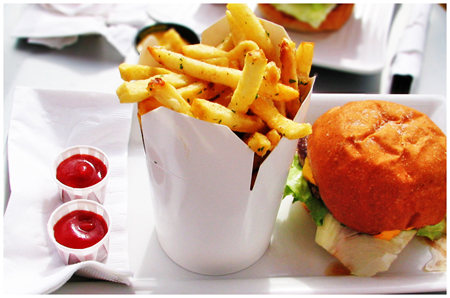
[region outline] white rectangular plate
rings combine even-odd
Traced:
[[[394,3],[371,3],[359,2],[355,4],[353,14],[344,26],[337,31],[332,32],[308,33],[302,33],[291,30],[287,30],[290,37],[297,45],[306,41],[315,43],[313,64],[317,66],[354,73],[365,74],[370,74],[380,72],[385,65],[387,56],[387,43],[394,7]]]
[[[392,265],[389,271],[370,278],[350,276],[327,276],[327,270],[336,265],[336,259],[316,244],[314,240],[316,227],[300,203],[292,204],[287,198],[282,202],[271,244],[263,257],[251,267],[234,274],[222,276],[207,276],[195,274],[183,269],[171,261],[165,254],[159,245],[154,228],[152,215],[151,192],[145,157],[143,153],[139,126],[135,120],[133,124],[129,152],[129,193],[128,216],[130,267],[134,272],[130,292],[141,293],[295,293],[308,294],[353,293],[404,293],[446,291],[447,273],[426,273],[422,269],[431,256],[428,246],[416,238],[409,244]],[[446,106],[444,97],[428,95],[355,95],[349,94],[313,94],[307,120],[312,123],[316,118],[330,108],[350,101],[372,99],[393,101],[407,105],[428,114],[445,133],[446,129]]]

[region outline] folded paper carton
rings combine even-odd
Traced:
[[[153,202],[156,232],[161,246],[170,258],[179,265],[193,272],[210,275],[221,275],[239,271],[255,263],[265,252],[268,248],[282,197],[288,172],[296,149],[297,141],[283,138],[261,165],[254,185],[251,190],[252,171],[254,152],[226,126],[206,122],[162,107],[141,116],[141,126],[153,193]],[[216,46],[224,38],[229,31],[227,20],[224,18],[206,30],[202,36],[202,43]],[[263,25],[270,34],[274,44],[278,44],[282,37],[288,35],[283,28],[270,22],[263,21]],[[304,121],[309,106],[310,90],[294,120],[298,122]],[[147,51],[142,52],[140,63],[151,64],[151,57],[145,56]]]

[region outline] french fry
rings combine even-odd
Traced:
[[[227,126],[234,131],[247,133],[251,133],[255,132],[260,131],[265,127],[265,123],[259,117],[251,115],[242,114],[234,113],[229,109],[219,104],[202,99],[196,98],[193,102],[191,106],[191,111],[194,117],[202,120]]]
[[[208,88],[208,83],[204,82],[195,82],[191,84],[177,89],[177,92],[185,99],[187,103],[191,104],[191,103],[194,98],[201,97],[203,98],[203,95]]]
[[[159,78],[155,78],[150,81],[147,89],[150,95],[154,97],[166,107],[183,114],[191,115],[190,109],[190,105],[186,101],[177,91],[175,87],[170,84],[166,83],[163,79]]]
[[[159,107],[163,106],[163,104],[153,97],[150,97],[138,103],[138,113],[137,113],[140,120],[140,116],[141,116]]]
[[[259,49],[258,45],[254,41],[246,40],[241,42],[228,52],[224,51],[212,46],[202,44],[188,45],[182,47],[182,52],[185,56],[199,60],[205,59],[218,58],[227,58],[230,60],[236,60],[244,57],[246,53],[255,50]]]
[[[180,54],[169,51],[162,47],[149,47],[149,51],[156,61],[172,71],[182,73],[186,75],[206,81],[222,84],[230,87],[236,89],[242,74],[242,71],[235,69],[216,66],[190,58]],[[299,92],[290,87],[279,83],[277,85],[277,92],[273,94],[273,88],[268,88],[262,82],[259,92],[261,95],[266,96],[274,100],[285,101],[289,101],[299,97]]]
[[[228,51],[227,52],[234,48],[234,43],[230,32],[224,39],[224,40],[217,45],[217,48],[224,51]]]
[[[192,45],[186,45],[182,47],[182,54],[183,54],[188,57],[199,60],[203,59],[207,59],[227,56],[227,52],[219,49],[215,47],[203,44],[196,44]]]
[[[298,139],[306,136],[312,133],[312,129],[310,123],[298,123],[291,120],[287,118],[280,114],[276,107],[270,104],[269,100],[265,99],[261,97],[256,98],[250,108],[254,114],[258,115],[261,119],[265,121],[270,128],[275,129],[283,136],[289,139]]]
[[[116,93],[121,103],[133,103],[142,101],[146,99],[151,96],[147,90],[148,83],[150,82],[150,78],[146,80],[138,80],[130,82],[125,81],[116,89]]]
[[[235,89],[239,80],[241,75],[241,71],[235,69],[216,66],[190,58],[180,54],[169,51],[162,47],[150,47],[149,50],[151,54],[155,59],[158,62],[167,68],[175,72],[182,73],[186,75],[210,82],[222,84],[231,87]]]
[[[160,74],[167,74],[171,72],[165,68],[152,67],[144,65],[139,65],[124,63],[119,64],[119,70],[121,77],[124,81],[141,80],[147,79],[153,76]]]
[[[226,17],[229,25],[230,31],[231,40],[233,41],[234,45],[236,45],[240,43],[246,39],[245,35],[244,34],[229,10],[227,10],[226,13]]]
[[[247,53],[251,51],[257,50],[259,49],[258,45],[254,42],[250,40],[244,40],[238,44],[231,50],[227,53],[227,57],[231,60],[236,60],[244,57]]]
[[[268,152],[271,147],[271,142],[267,137],[267,136],[258,132],[255,132],[244,137],[244,142],[248,145],[251,150],[255,152],[258,156],[263,156]]]
[[[231,101],[228,108],[235,112],[246,114],[250,106],[257,95],[265,70],[267,64],[267,60],[262,50],[256,50],[248,53],[245,58],[245,62],[241,77],[231,99]]]
[[[286,85],[290,86],[296,90],[299,90],[298,85],[297,65],[295,45],[292,41],[286,38],[283,38],[280,47],[280,61],[282,66],[281,69],[281,82]],[[288,118],[293,119],[297,113],[301,105],[300,98],[297,98],[293,100],[286,103],[284,108],[285,114]]]
[[[290,103],[289,102],[273,101],[274,106],[275,106],[280,113],[281,115],[286,116],[287,116],[286,113],[286,104]]]
[[[205,82],[197,82],[177,89],[178,93],[190,104],[194,98],[199,98],[211,100],[217,97],[228,87],[223,85]]]
[[[314,47],[314,43],[310,42],[302,42],[299,46],[296,54],[297,68],[297,72],[299,79],[299,83],[302,84],[307,84],[309,81],[309,76],[312,64],[313,55]]]
[[[260,21],[253,12],[246,4],[231,3],[227,5],[227,8],[234,20],[236,24],[240,29],[243,33],[247,40],[251,40],[257,43],[260,48],[262,48],[265,54],[269,61],[273,61],[279,66],[279,59],[276,50],[269,37],[269,35],[262,25]]]
[[[126,81],[121,84],[116,91],[116,95],[117,94],[121,103],[128,103],[139,102],[151,96],[148,91],[147,87],[151,80],[157,77],[162,79],[166,82],[175,87],[175,88],[179,88],[195,82],[194,78],[181,74],[170,72],[171,73],[157,75],[149,79],[143,80],[137,80],[128,82]]]
[[[231,101],[231,98],[233,94],[233,90],[232,89],[228,87],[228,88],[224,90],[214,98],[211,100],[215,103],[220,104],[225,107],[228,107]]]
[[[272,151],[278,144],[281,139],[281,136],[276,129],[271,129],[267,134],[266,132],[266,137],[270,140],[271,144],[271,148],[268,150]]]
[[[265,69],[264,78],[268,85],[274,87],[272,88],[277,88],[277,86],[281,78],[281,72],[280,70],[272,60],[271,62],[267,63],[267,65]]]
[[[297,68],[296,57],[295,44],[290,40],[284,37],[280,45],[280,51],[281,73],[280,78],[282,83],[291,87],[298,90],[298,83]]]
[[[224,67],[230,67],[233,65],[227,57],[217,57],[215,58],[211,58],[203,59],[200,61],[217,66]]]

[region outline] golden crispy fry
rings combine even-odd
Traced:
[[[147,89],[150,95],[154,97],[166,107],[178,112],[189,115],[191,115],[190,110],[190,105],[186,101],[177,91],[175,87],[170,84],[165,82],[162,78],[155,78],[150,81]]]
[[[141,116],[159,107],[163,106],[163,104],[153,97],[150,97],[138,103],[138,116],[140,120],[140,116]]]
[[[285,37],[284,37],[280,45],[280,51],[281,73],[281,82],[286,85],[298,90],[298,82],[297,71],[296,54],[295,45],[292,41]]]
[[[275,106],[281,115],[286,116],[286,105],[290,102],[273,101],[274,106]]]
[[[121,103],[128,103],[139,102],[151,96],[150,95],[147,89],[147,87],[151,80],[155,78],[160,78],[176,88],[179,88],[195,82],[195,79],[182,74],[180,74],[169,72],[171,73],[165,74],[157,75],[149,79],[143,80],[138,80],[127,82],[122,83],[116,91]]]
[[[175,72],[179,72],[192,77],[211,82],[222,84],[230,87],[236,89],[242,74],[242,71],[236,69],[221,67],[213,65],[193,59],[177,53],[171,52],[161,47],[150,47],[149,50],[154,59],[167,68]],[[270,98],[274,100],[285,101],[289,101],[299,97],[299,93],[291,87],[278,83],[276,93],[273,93],[273,88],[269,88],[262,82],[259,92],[259,94]]]
[[[247,53],[245,58],[245,62],[241,77],[237,87],[232,97],[228,108],[235,112],[245,114],[248,110],[253,101],[256,97],[264,74],[267,63],[267,60],[262,50],[257,50]]]
[[[276,50],[269,37],[269,35],[262,25],[260,21],[253,12],[246,4],[231,3],[227,5],[227,9],[233,17],[236,24],[240,29],[243,33],[246,38],[245,39],[251,40],[257,43],[260,48],[262,48],[265,54],[269,61],[273,61],[279,66],[279,59]]]
[[[230,104],[233,93],[233,90],[230,88],[228,87],[224,90],[214,98],[211,100],[215,103],[220,104],[225,107],[228,107],[229,103]]]
[[[232,64],[228,58],[224,57],[215,57],[217,58],[213,58],[203,59],[200,61],[217,66],[224,67],[231,67],[232,65]]]
[[[251,133],[256,132],[262,130],[265,126],[264,122],[260,118],[256,116],[252,116],[243,114],[234,113],[229,109],[219,104],[202,99],[196,98],[193,102],[191,106],[191,111],[194,117],[206,121],[223,125],[228,126],[231,130],[239,132]]]
[[[247,135],[249,136],[244,137],[244,142],[248,145],[251,150],[255,152],[258,156],[263,156],[268,152],[271,147],[271,142],[265,135],[258,132],[256,132],[252,134]]]
[[[187,103],[191,104],[192,100],[195,98],[199,97],[204,98],[203,95],[207,93],[206,91],[208,88],[208,83],[204,82],[195,82],[191,84],[177,89],[177,92],[185,99]]]
[[[265,71],[263,84],[267,89],[269,93],[275,94],[279,92],[278,85],[280,78],[281,75],[280,70],[273,61],[272,61],[267,64]]]
[[[226,17],[229,25],[230,31],[230,35],[233,42],[235,46],[245,40],[246,38],[243,31],[241,29],[232,15],[230,11],[227,10],[226,13]]]
[[[286,38],[283,38],[280,47],[280,61],[282,66],[281,71],[281,82],[286,85],[290,86],[296,90],[299,90],[298,86],[297,65],[295,44],[290,40]],[[290,101],[285,104],[285,114],[288,118],[293,119],[297,113],[301,105],[300,98],[297,98],[291,101]]]
[[[190,104],[194,98],[200,98],[205,99],[212,100],[218,97],[224,90],[229,87],[223,85],[205,82],[196,82],[190,85],[177,89],[178,93]]]
[[[196,82],[194,78],[181,74],[174,73],[170,72],[172,73],[166,74],[158,75],[151,78],[157,78],[157,77],[162,79],[167,83],[168,83],[176,88],[180,88]]]
[[[124,82],[117,88],[116,93],[121,103],[131,103],[138,102],[142,101],[146,99],[151,96],[147,90],[147,88],[150,78],[146,80],[140,80],[129,82]]]
[[[236,89],[236,87],[241,75],[241,71],[235,69],[220,67],[196,60],[177,53],[172,52],[160,47],[150,47],[149,50],[151,54],[155,59],[158,62],[170,70],[203,80],[215,83],[219,83]]]
[[[263,81],[260,86],[259,94],[275,101],[279,101],[286,102],[297,99],[299,96],[299,92],[296,90],[286,85],[279,83],[280,79],[280,68],[276,67],[275,62],[272,61],[267,64],[265,73]]]
[[[259,49],[258,45],[254,42],[250,40],[245,40],[240,43],[234,48],[228,52],[227,53],[227,57],[231,60],[237,59],[246,55],[246,53]]]
[[[233,49],[234,47],[234,43],[232,38],[231,33],[229,33],[222,42],[217,45],[217,48],[224,51],[228,51],[227,52]]]
[[[266,132],[266,137],[270,140],[271,144],[271,146],[269,150],[272,151],[278,144],[281,139],[281,136],[276,129],[271,129],[267,134]]]
[[[139,65],[124,63],[119,64],[119,70],[121,77],[124,81],[141,80],[147,79],[153,76],[160,74],[167,74],[171,72],[165,68],[152,67],[144,65]]]
[[[182,52],[185,56],[199,60],[205,59],[218,58],[227,58],[230,60],[236,60],[240,58],[244,58],[247,52],[259,49],[258,45],[254,41],[246,40],[241,42],[228,52],[217,48],[212,46],[201,44],[189,45],[183,46]]]
[[[304,123],[300,124],[289,119],[280,114],[276,107],[271,104],[270,101],[259,96],[253,103],[250,108],[253,112],[266,122],[266,123],[270,128],[275,129],[283,136],[289,139],[296,139],[304,137],[312,133],[312,129],[310,123]]]
[[[216,48],[216,47],[211,46],[203,44],[196,44],[192,45],[187,45],[182,47],[182,52],[185,56],[199,60],[212,58],[223,57],[227,56],[227,52]]]
[[[314,47],[314,43],[310,42],[302,42],[299,46],[296,54],[297,66],[297,72],[299,79],[299,83],[302,84],[307,84],[309,81],[309,76],[312,64],[313,55]]]

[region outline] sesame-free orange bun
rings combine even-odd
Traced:
[[[335,218],[344,225],[356,231],[369,234],[377,234],[384,231],[418,228],[439,223],[446,214],[446,136],[425,114],[400,104],[376,100],[351,102],[340,107],[333,108],[318,118],[313,125],[313,133],[308,137],[307,153],[313,175],[323,201]]]
[[[354,4],[337,4],[335,8],[329,12],[324,21],[317,28],[306,22],[300,20],[289,14],[279,10],[273,4],[257,4],[265,19],[278,24],[286,28],[302,32],[313,32],[334,31],[340,29],[348,20],[352,14],[353,10]],[[296,3],[291,5],[297,5]]]

